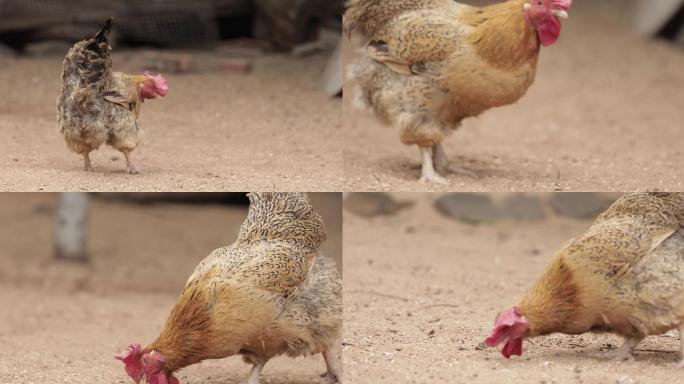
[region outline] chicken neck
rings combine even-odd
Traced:
[[[536,63],[538,56],[540,44],[535,28],[525,18],[523,12],[523,6],[528,0],[510,0],[510,1],[493,5],[479,9],[475,8],[464,15],[464,21],[474,27],[468,38],[470,43],[475,49],[479,56],[483,58],[490,64],[503,69],[514,69],[532,61]]]
[[[542,277],[526,295],[519,305],[521,313],[529,323],[529,327],[525,337],[536,336],[557,332],[575,333],[574,320],[579,306],[578,289],[573,278],[573,274],[564,262],[562,257],[556,257],[548,267]]]

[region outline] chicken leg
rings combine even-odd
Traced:
[[[83,154],[84,162],[84,171],[89,172],[93,172],[94,170],[89,156],[89,152],[87,152]]]
[[[139,171],[132,161],[132,156],[130,152],[131,151],[122,151],[124,154],[126,161],[128,172],[130,174],[139,174]]]
[[[250,372],[250,375],[246,383],[247,384],[259,384],[260,380],[260,374],[263,368],[267,362],[268,360],[257,359]]]
[[[476,177],[476,174],[466,169],[450,163],[448,159],[441,143],[438,143],[433,146],[433,159],[434,165],[437,171],[443,174],[449,172],[453,174],[471,177]]]
[[[342,359],[341,342],[337,342],[323,352],[323,353],[327,368],[327,372],[324,376],[326,384],[342,384]]]
[[[595,353],[591,353],[590,356],[601,359],[606,359],[620,361],[633,361],[634,359],[633,353],[636,346],[643,340],[644,336],[634,336],[626,338],[623,344],[618,348],[613,350],[602,352]]]
[[[420,149],[422,160],[422,168],[420,181],[426,183],[431,183],[431,182],[443,184],[447,184],[447,180],[436,172],[433,163],[433,151],[431,148],[419,147]]]

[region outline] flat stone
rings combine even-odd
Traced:
[[[439,211],[445,215],[456,219],[462,221],[475,224],[496,221],[502,219],[504,216],[502,209],[486,194],[469,193],[451,193],[440,198],[436,201],[435,206]]]
[[[360,216],[368,217],[379,216],[385,216],[394,215],[402,209],[413,205],[413,202],[397,202],[388,193],[345,193],[344,208],[349,211]]]
[[[501,205],[504,213],[509,218],[520,221],[532,221],[545,219],[547,215],[546,214],[543,203],[539,197],[526,194],[516,193],[510,195],[503,200]]]
[[[550,199],[550,203],[554,211],[559,215],[572,218],[586,219],[588,218],[592,219],[605,210],[612,204],[614,200],[612,195],[607,195],[596,193],[554,193]]]

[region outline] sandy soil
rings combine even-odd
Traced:
[[[472,226],[445,218],[432,208],[436,195],[403,194],[400,198],[417,201],[415,205],[395,217],[366,219],[344,213],[345,285],[345,371],[351,383],[514,383],[663,383],[682,372],[671,367],[678,358],[679,342],[677,335],[648,337],[637,349],[635,362],[622,363],[602,361],[589,357],[588,353],[619,345],[622,340],[612,335],[586,334],[578,336],[553,335],[525,342],[523,356],[506,361],[496,349],[479,350],[478,346],[489,333],[498,312],[513,305],[537,277],[553,253],[570,238],[584,231],[591,222],[563,219],[534,223],[500,222],[492,225]]]
[[[20,58],[4,62],[0,74],[3,91],[0,97],[0,127],[5,139],[0,142],[0,191],[216,191],[267,190],[338,191],[342,178],[341,151],[335,139],[341,127],[341,100],[327,98],[319,90],[319,83],[329,52],[306,58],[294,58],[284,55],[267,55],[256,57],[254,73],[246,74],[220,72],[179,75],[167,74],[171,91],[165,99],[146,103],[141,111],[140,124],[146,132],[143,145],[133,152],[142,175],[132,176],[124,172],[125,163],[121,154],[109,147],[103,147],[92,155],[96,173],[82,172],[82,159],[69,151],[57,130],[56,115],[56,100],[60,87],[62,57],[34,59]],[[134,52],[118,51],[113,60],[117,70],[140,72],[142,67],[127,64],[126,57],[135,56]]]
[[[52,259],[51,239],[53,194],[0,194],[0,222],[5,230],[0,231],[0,289],[0,307],[5,308],[0,313],[0,380],[3,384],[44,383],[130,383],[121,364],[111,357],[132,342],[149,343],[159,332],[178,293],[197,262],[215,248],[232,242],[247,210],[236,207],[157,204],[144,206],[94,199],[91,209],[91,263],[86,266],[55,263]],[[318,375],[326,370],[321,355],[293,360],[285,357],[272,360],[264,370],[263,383],[322,383]],[[182,371],[179,376],[182,383],[242,383],[246,378],[250,368],[238,357],[214,361],[207,361]],[[328,223],[330,238],[323,250],[341,264],[341,218],[337,194],[333,196],[313,196],[312,200]]]
[[[659,42],[641,40],[615,19],[625,5],[618,0],[605,1],[576,1],[558,44],[542,50],[535,86],[515,105],[488,111],[479,118],[466,120],[461,129],[445,142],[446,151],[452,160],[477,173],[477,178],[450,176],[448,186],[425,185],[418,183],[420,159],[417,148],[401,145],[396,128],[383,125],[368,112],[357,110],[351,104],[354,87],[347,83],[344,106],[344,132],[345,190],[362,191],[424,191],[429,190],[484,191],[616,191],[643,189],[680,190],[684,189],[684,138],[681,134],[684,112],[681,107],[684,102],[684,52],[679,48]],[[348,43],[344,54],[348,63],[354,53]]]

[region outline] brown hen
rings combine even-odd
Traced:
[[[349,32],[358,30],[366,42],[362,55],[352,66],[350,74],[357,84],[357,105],[368,106],[384,121],[399,127],[401,140],[405,145],[418,145],[422,158],[422,181],[446,183],[446,179],[438,173],[450,172],[470,175],[474,173],[448,163],[441,142],[467,118],[477,116],[491,108],[514,103],[523,96],[534,82],[540,46],[553,45],[560,33],[560,18],[565,18],[573,0],[512,0],[483,8],[473,7],[449,0],[349,0],[345,19],[345,29]]]
[[[173,374],[180,369],[207,359],[218,359],[240,354],[253,367],[247,383],[257,384],[262,367],[274,356],[285,354],[292,357],[322,353],[327,365],[326,383],[330,384],[342,382],[341,338],[342,312],[341,283],[333,262],[319,254],[319,246],[326,237],[324,222],[310,204],[307,195],[300,193],[251,193],[248,216],[241,228],[237,241],[231,245],[215,250],[196,267],[171,312],[159,337],[145,348],[133,343],[126,355],[117,357],[124,362],[128,373],[137,383],[144,376],[150,384],[179,383]]]
[[[632,193],[624,196],[603,213],[585,233],[571,240],[558,252],[537,282],[519,303],[499,316],[492,334],[487,340],[488,345],[495,346],[505,343],[502,353],[507,357],[522,354],[522,339],[554,333],[578,334],[590,331],[604,331],[613,332],[627,338],[623,346],[605,355],[619,359],[631,359],[635,347],[646,335],[656,335],[678,328],[681,338],[684,333],[684,193]],[[681,353],[684,359],[684,337]]]

